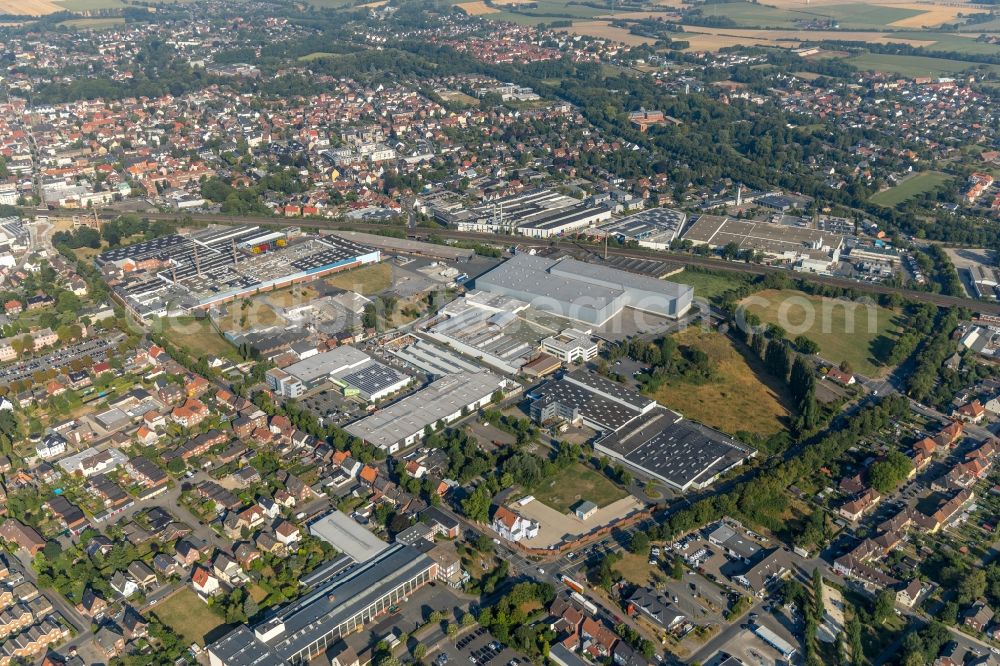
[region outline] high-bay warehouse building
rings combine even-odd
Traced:
[[[206,647],[211,666],[281,666],[285,664],[306,664],[349,634],[360,630],[394,606],[401,604],[416,590],[437,578],[438,564],[411,546],[396,543],[365,562],[348,566],[320,584],[299,599],[282,608],[253,628],[242,625]]]
[[[623,385],[582,369],[578,369],[532,390],[528,396],[532,401],[530,411],[532,419],[541,424],[557,420],[580,423],[600,433],[594,445],[597,452],[608,456],[642,473],[660,480],[680,491],[705,488],[720,475],[755,455],[754,451],[722,433],[697,423],[686,420],[679,414],[663,407]]]
[[[475,371],[464,370],[438,379],[419,391],[388,405],[370,416],[345,426],[347,432],[391,454],[414,444],[423,437],[426,427],[433,427],[439,422],[450,423],[458,419],[465,413],[474,411],[490,403],[495,392],[507,387],[507,381],[485,370]]]
[[[282,369],[276,368],[268,370],[265,376],[268,387],[277,394],[289,398],[298,398],[307,391],[326,383],[332,383],[346,396],[356,395],[369,402],[376,402],[402,389],[412,381],[411,377],[373,359],[367,354],[353,347],[344,345],[309,357]]]
[[[626,307],[670,318],[682,317],[692,306],[694,291],[692,287],[576,260],[571,258],[551,259],[525,254],[518,254],[509,260],[475,280],[475,289],[506,295],[525,302],[534,308],[572,319],[600,326],[618,314]]]
[[[597,234],[612,236],[623,242],[633,241],[642,247],[659,250],[668,250],[671,242],[678,238],[687,220],[687,214],[681,211],[665,208],[652,208],[601,225],[595,230]]]
[[[591,227],[611,218],[613,210],[603,205],[597,205],[592,200],[582,201],[545,188],[532,188],[507,196],[484,202],[478,206],[468,207],[461,202],[450,198],[439,198],[428,202],[427,209],[439,220],[461,231],[488,233],[515,233],[535,238],[546,238]]]
[[[382,260],[380,251],[337,236],[291,238],[284,231],[273,231],[252,227],[212,227],[191,233],[161,237],[104,252],[96,260],[114,295],[132,315],[139,319],[208,309],[214,305],[259,292],[313,280],[325,275]]]

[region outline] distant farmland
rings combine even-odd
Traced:
[[[980,65],[974,62],[922,56],[878,54],[868,53],[851,58],[847,61],[860,69],[888,73],[893,73],[906,77],[914,78],[919,77],[938,77],[963,73]],[[1000,72],[1000,66],[994,65],[982,65],[990,71]]]

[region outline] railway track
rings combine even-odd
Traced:
[[[962,297],[951,296],[809,273],[797,273],[793,276],[814,283],[876,295],[895,294],[907,300],[929,303],[939,307],[964,307],[976,312],[1000,315],[1000,304]],[[561,238],[548,241],[519,237],[418,227],[412,227],[406,230],[408,237],[415,240],[425,240],[432,235],[441,238],[487,243],[515,244],[533,247],[556,247],[579,256],[587,255],[598,258],[603,256],[604,249],[587,245],[571,239]],[[608,256],[672,262],[682,265],[713,270],[755,275],[763,275],[777,272],[789,277],[789,270],[754,264],[740,263],[680,253],[639,248],[607,248]],[[230,225],[255,225],[275,227],[295,227],[311,229],[348,230],[377,233],[394,227],[383,225],[340,221],[246,216],[242,217],[206,214],[190,214],[182,216],[196,223]],[[151,220],[180,221],[183,217],[175,213],[148,212],[138,214]],[[102,211],[96,214],[103,219],[112,219],[121,215],[119,211]],[[81,211],[55,211],[51,214],[78,215]]]

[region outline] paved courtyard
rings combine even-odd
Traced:
[[[538,537],[522,542],[527,546],[535,548],[549,548],[565,540],[572,540],[603,526],[610,524],[632,513],[643,509],[644,505],[634,497],[630,495],[597,510],[595,514],[585,520],[581,520],[571,513],[562,513],[536,500],[522,506],[516,506],[518,513],[539,523],[540,527]]]

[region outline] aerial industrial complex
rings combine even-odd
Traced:
[[[536,238],[546,238],[594,226],[611,218],[613,212],[608,207],[589,201],[582,201],[548,189],[530,189],[511,195],[495,199],[470,208],[461,201],[450,197],[440,197],[428,203],[428,211],[441,221],[462,231],[501,233],[515,233]]]
[[[381,252],[346,239],[333,236],[295,238],[284,232],[266,230],[253,226],[211,228],[190,233],[170,235],[107,251],[97,257],[97,261],[115,296],[133,316],[145,320],[152,316],[163,316],[201,310],[245,295],[307,281],[335,272],[380,261]]]
[[[436,380],[423,389],[405,397],[370,416],[347,426],[346,430],[351,434],[391,454],[412,445],[424,436],[426,427],[434,427],[438,422],[451,423],[462,416],[490,403],[495,392],[507,386],[507,380],[486,371],[472,371],[464,370]]]
[[[668,249],[671,242],[678,238],[687,220],[687,214],[681,211],[665,208],[651,208],[628,216],[608,222],[599,226],[597,232],[614,237],[623,242],[634,241],[643,247],[660,250]]]
[[[360,629],[401,602],[419,588],[437,578],[437,563],[411,546],[396,544],[365,562],[347,567],[296,601],[286,606],[252,629],[243,624],[206,648],[211,666],[279,666],[283,664],[307,663],[349,634]]]
[[[753,220],[746,220],[714,215],[700,215],[685,231],[683,238],[695,245],[706,245],[711,248],[720,248],[732,243],[742,250],[752,250],[770,258],[790,260],[804,259],[822,262],[826,265],[837,260],[844,245],[844,235],[833,231]]]
[[[755,455],[754,451],[720,432],[685,419],[679,414],[665,408],[622,385],[579,368],[559,379],[545,383],[531,392],[531,417],[540,424],[559,419],[580,423],[601,433],[594,445],[597,451],[664,482],[681,491],[703,488],[710,484],[721,474]]]
[[[351,346],[341,346],[331,350],[314,355],[281,369],[273,368],[266,373],[268,387],[283,397],[297,398],[308,390],[331,381],[346,396],[356,395],[369,402],[378,401],[402,389],[412,381],[411,377],[373,359],[367,354]]]
[[[493,270],[477,278],[475,282],[476,289],[506,295],[526,302],[536,309],[546,311],[570,319],[600,326],[618,314],[626,307],[670,318],[682,317],[690,308],[693,300],[693,290],[690,286],[659,280],[569,258],[551,259],[525,254],[518,254]]]

